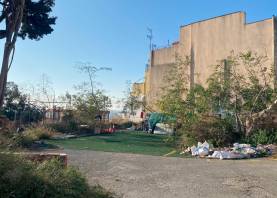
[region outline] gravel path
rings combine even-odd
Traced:
[[[268,197],[277,197],[277,161],[265,159],[241,160],[218,160],[196,159],[185,159],[169,157],[162,157],[142,155],[88,151],[84,150],[80,151],[70,150],[64,150],[69,156],[69,164],[76,166],[86,175],[90,183],[94,184],[98,183],[124,197],[129,198],[163,198],[206,197],[216,198],[255,197],[259,198]]]

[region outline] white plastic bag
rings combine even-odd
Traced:
[[[198,151],[197,147],[193,145],[190,149],[192,154],[192,156],[194,156],[198,155]]]
[[[245,157],[246,156],[240,153],[233,152],[227,151],[214,151],[214,152],[211,157],[213,158],[224,159],[241,159]]]
[[[203,147],[204,147],[208,149],[209,151],[209,145],[206,141],[200,146]]]
[[[233,145],[233,149],[236,150],[238,150],[240,148],[240,144],[238,143],[234,143]]]
[[[201,157],[207,156],[209,153],[209,149],[205,147],[200,147],[198,150],[198,155]]]
[[[205,141],[203,144],[200,142],[199,141],[197,147],[193,146],[189,149],[191,149],[192,156],[196,156],[199,155],[201,157],[207,156],[209,153],[209,144]]]
[[[198,142],[197,147],[198,148],[202,146],[202,143],[200,142]]]
[[[230,152],[228,159],[239,159],[246,158],[244,157],[246,156],[241,153],[234,152]]]

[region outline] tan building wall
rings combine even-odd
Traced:
[[[130,93],[134,96],[138,96],[137,97],[145,95],[144,94],[144,83],[133,83],[132,88],[132,93]]]
[[[150,65],[147,70],[145,74],[145,99],[147,106],[148,106],[153,110],[157,110],[156,105],[155,105],[157,101],[161,94],[161,88],[167,85],[164,82],[165,74],[170,70],[170,66],[175,63],[176,56],[178,53],[179,47],[178,49],[179,45],[178,43],[174,43],[171,47],[161,49],[153,51],[152,52],[150,61]]]
[[[174,64],[176,55],[177,54],[181,57],[189,56],[191,59],[190,74],[191,72],[191,84],[198,83],[204,85],[205,87],[208,77],[212,74],[213,70],[211,66],[217,64],[217,61],[225,59],[230,55],[232,50],[236,54],[242,52],[250,51],[258,53],[260,55],[267,55],[269,61],[268,65],[274,64],[276,68],[277,54],[275,50],[276,40],[276,32],[277,28],[275,24],[275,17],[256,22],[247,24],[245,20],[246,16],[244,12],[237,12],[230,14],[221,16],[193,23],[180,27],[180,35],[179,42],[175,43],[170,47],[152,51],[150,65],[145,75],[145,91],[146,101],[148,105],[157,111],[156,103],[162,94],[161,87],[165,86],[164,77],[172,64]],[[243,73],[245,68],[240,68]]]

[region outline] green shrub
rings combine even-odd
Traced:
[[[29,136],[31,138],[35,141],[36,140],[48,139],[56,133],[54,130],[48,128],[48,127],[39,126],[37,127],[28,128],[22,133],[26,136]]]
[[[108,192],[99,186],[90,187],[83,176],[78,171],[73,168],[64,168],[58,160],[54,160],[46,161],[41,164],[35,164],[29,161],[22,159],[21,157],[10,154],[0,154],[0,197],[33,198],[86,198],[92,197],[93,198],[111,198],[115,196],[112,193]]]
[[[26,162],[22,159],[17,156],[8,155],[4,154],[0,154],[0,175],[1,173],[0,182],[0,197],[18,197],[16,198],[30,197],[30,198],[39,196],[35,190],[34,189],[37,185],[41,185],[39,178],[35,176],[33,171],[34,167],[31,163]]]
[[[31,147],[34,142],[35,141],[45,139],[49,139],[55,132],[52,131],[47,128],[43,127],[36,127],[34,128],[27,128],[24,132],[20,133],[11,133],[11,135],[7,136],[6,135],[6,140],[9,140],[9,147],[13,149],[18,148],[27,148]]]
[[[34,140],[31,136],[29,136],[25,135],[21,133],[19,134],[15,134],[11,140],[11,144],[9,146],[12,148],[27,148],[31,146],[33,144]]]
[[[179,146],[179,147],[183,148],[181,147],[190,147],[194,145],[198,145],[197,144],[198,141],[194,138],[196,137],[191,137],[190,134],[185,134],[180,137],[180,142],[181,142]]]
[[[254,132],[248,137],[246,137],[244,141],[253,145],[264,144],[272,144],[277,143],[277,131],[276,129],[270,130],[264,130],[260,129]]]
[[[182,144],[186,146],[190,146],[193,144],[197,143],[198,141],[202,142],[207,141],[217,147],[231,145],[235,142],[239,140],[241,136],[242,135],[234,130],[234,125],[232,117],[228,117],[222,118],[215,116],[209,116],[205,115],[207,116],[201,116],[194,121],[189,127],[185,126],[181,128],[182,132],[179,133],[184,134],[181,136],[182,142]]]
[[[0,149],[6,149],[9,144],[10,146],[11,142],[10,138],[9,138],[5,135],[1,134],[1,130],[0,133]]]
[[[69,133],[76,132],[80,129],[78,129],[78,124],[75,122],[73,122],[69,121],[71,122],[66,122],[54,123],[48,124],[47,127],[56,131],[63,133]]]

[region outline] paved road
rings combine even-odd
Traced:
[[[218,160],[196,159],[187,159],[128,154],[90,151],[83,151],[64,150],[69,156],[69,164],[79,167],[80,170],[85,173],[91,184],[98,183],[124,197],[129,198],[183,198],[188,197],[215,198],[256,197],[260,198],[269,197],[277,197],[277,161],[265,159],[243,160]]]

